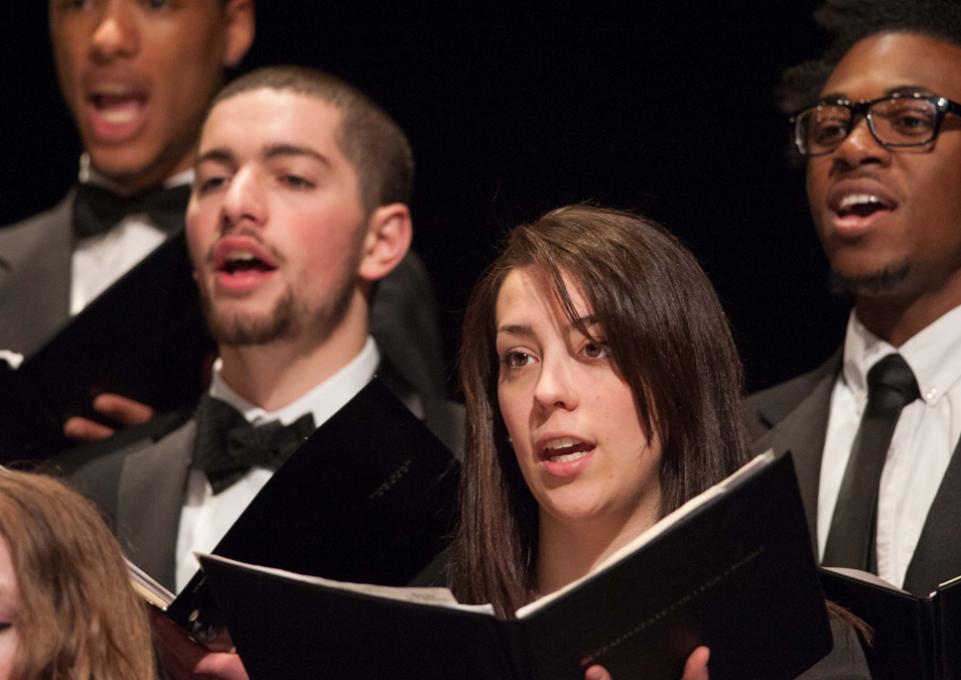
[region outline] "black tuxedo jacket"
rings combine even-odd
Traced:
[[[111,524],[127,556],[170,590],[174,590],[176,542],[196,433],[196,423],[191,408],[161,417],[143,427],[122,432],[117,437],[69,452],[54,461],[69,483],[95,503]],[[378,376],[413,413],[460,459],[463,446],[464,415],[462,406],[448,401],[420,395],[385,363],[378,372]]]
[[[792,450],[813,543],[817,542],[817,511],[820,471],[833,387],[841,369],[842,354],[840,349],[823,364],[814,370],[784,383],[755,394],[746,399],[744,406],[745,419],[752,442],[752,449],[756,454],[773,447],[775,451]],[[911,562],[905,576],[904,589],[919,595],[928,595],[938,584],[961,574],[961,457],[957,447],[928,514]]]

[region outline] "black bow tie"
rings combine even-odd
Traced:
[[[315,429],[313,417],[308,413],[286,427],[276,420],[259,426],[250,425],[241,413],[225,402],[205,395],[199,403],[196,415],[197,431],[191,468],[205,472],[215,495],[219,493],[241,478],[251,468],[256,466],[277,470]]]
[[[144,214],[159,228],[169,234],[175,232],[184,225],[184,215],[190,194],[190,186],[186,185],[157,189],[132,196],[122,196],[102,187],[90,184],[81,184],[78,188],[74,203],[73,217],[74,221],[74,232],[79,239],[104,233],[124,219],[127,215]]]

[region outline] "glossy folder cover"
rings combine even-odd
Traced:
[[[961,680],[961,576],[941,584],[936,591],[925,597],[920,597],[899,589],[872,574],[852,569],[821,568],[821,580],[827,597],[848,609],[867,623],[873,630],[871,643],[863,645],[872,675],[877,680],[901,680],[908,677],[917,680]]]
[[[102,392],[115,392],[153,406],[159,412],[171,411],[195,400],[202,390],[204,359],[213,349],[199,304],[197,290],[182,232],[166,241],[70,321],[45,345],[24,360],[18,369],[0,371],[0,462],[49,457],[74,444],[62,436],[62,423],[71,415],[95,416],[90,406],[93,396]]]
[[[239,560],[340,580],[362,581],[389,585],[405,585],[421,573],[444,548],[451,532],[456,503],[459,464],[448,449],[376,378],[316,431],[271,478],[216,547],[214,553]],[[170,617],[201,640],[215,637],[222,617],[210,596],[203,573],[199,572],[166,610]]]

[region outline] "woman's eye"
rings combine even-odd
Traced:
[[[527,365],[533,362],[533,357],[529,354],[519,351],[513,351],[506,353],[502,360],[503,364],[509,369],[519,368]]]
[[[584,355],[592,359],[597,359],[606,358],[609,354],[609,348],[605,343],[599,342],[589,342],[584,345],[583,350]]]

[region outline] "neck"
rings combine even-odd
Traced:
[[[658,518],[657,511],[653,510],[636,513],[626,521],[611,522],[607,518],[568,522],[561,522],[541,512],[540,516],[537,567],[537,590],[541,597],[557,590],[586,575],[615,552],[631,541],[656,522]]]
[[[167,158],[157,159],[154,163],[135,172],[109,171],[98,166],[91,155],[90,159],[91,167],[111,184],[115,190],[123,195],[136,195],[159,186],[167,179],[189,169],[193,166],[195,157],[195,149],[193,144],[173,159]]]
[[[961,271],[958,271],[938,288],[916,295],[892,296],[880,295],[862,295],[857,298],[855,306],[859,321],[873,333],[897,348],[945,314],[961,304]]]
[[[251,403],[268,411],[275,411],[293,402],[335,374],[362,351],[368,335],[367,304],[352,304],[344,318],[326,338],[315,328],[292,337],[261,345],[229,346],[220,345],[219,349],[222,362],[221,377],[237,393]]]

